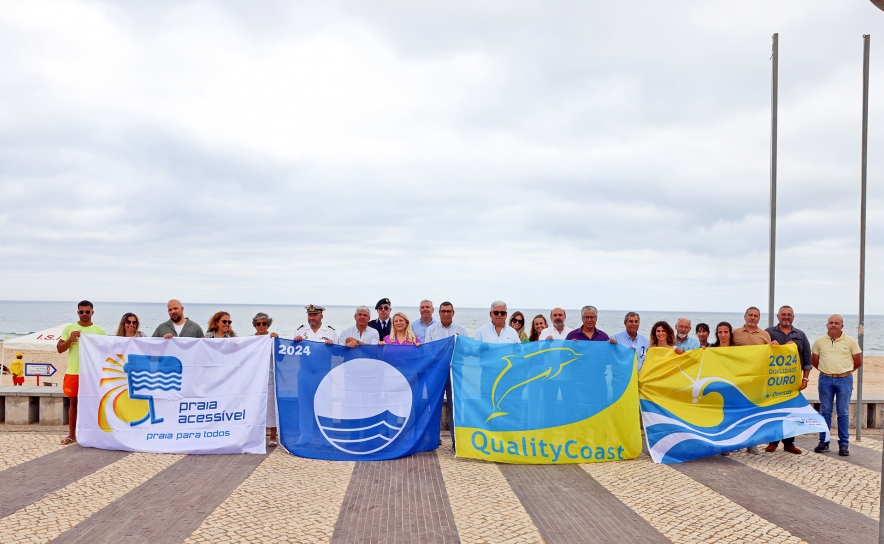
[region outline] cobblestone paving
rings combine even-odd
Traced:
[[[442,440],[445,445],[437,449],[439,460],[449,497],[456,497],[450,504],[461,542],[465,544],[524,544],[544,543],[541,535],[496,464],[468,459],[456,459],[448,441]]]
[[[644,544],[663,538],[677,543],[768,542],[875,542],[880,474],[869,468],[882,447],[881,437],[871,436],[850,447],[858,459],[812,453],[812,448],[797,456],[783,452],[755,455],[740,453],[677,465],[656,465],[645,455],[634,461],[553,467],[517,467],[455,458],[448,444],[436,451],[393,462],[359,463],[362,472],[357,475],[356,464],[299,458],[278,450],[266,456],[189,456],[110,452],[73,447],[61,452],[57,435],[0,432],[0,485],[22,489],[19,494],[0,487],[0,500],[10,505],[0,519],[0,543],[97,542],[255,543],[260,542],[404,542],[525,543],[635,540]],[[41,468],[68,463],[66,480],[55,473],[40,482]]]
[[[799,455],[756,455],[739,452],[732,453],[731,458],[755,469],[855,511],[878,520],[880,493],[880,474],[859,466],[846,463],[806,450]]]
[[[183,457],[182,455],[162,455],[133,453],[114,463],[104,467],[83,478],[0,520],[0,542],[6,544],[29,543],[37,544],[49,542],[148,480]]]
[[[718,493],[665,465],[654,464],[648,455],[643,454],[635,460],[619,463],[606,463],[584,464],[582,468],[613,493],[616,497],[646,520],[674,543],[708,542],[731,543],[781,542],[798,543],[802,540],[733,502]]]
[[[0,470],[4,470],[66,447],[61,445],[59,437],[55,435],[29,433],[25,435],[20,435],[9,433],[0,433]]]
[[[187,544],[229,542],[258,543],[279,541],[282,537],[285,541],[303,543],[327,543],[331,539],[355,463],[313,460],[293,456],[277,448],[202,524],[185,542]],[[292,475],[309,473],[311,478],[296,478]]]

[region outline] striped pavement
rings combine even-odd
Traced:
[[[814,437],[799,437],[796,442],[805,452],[797,456],[781,451],[752,455],[742,452],[676,465],[656,465],[645,453],[635,460],[611,463],[552,466],[505,465],[455,458],[450,446],[402,459],[380,462],[334,462],[298,458],[278,449],[265,455],[155,455],[57,446],[58,436],[40,432],[0,432],[0,543],[97,543],[108,542],[189,543],[266,542],[323,543],[561,543],[754,542],[863,543],[876,541],[879,509],[882,436],[867,436],[860,444],[851,444],[851,457],[813,453]]]

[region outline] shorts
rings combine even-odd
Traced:
[[[24,383],[24,376],[13,376],[12,379],[13,385],[23,385]]]
[[[70,397],[77,397],[79,388],[79,375],[65,374],[63,382],[63,392],[65,396]]]

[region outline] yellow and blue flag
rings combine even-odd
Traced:
[[[808,403],[798,389],[801,383],[800,361],[795,344],[778,346],[765,345],[715,348],[692,350],[679,355],[669,348],[653,348],[649,350],[640,374],[639,388],[642,414],[650,455],[657,463],[678,463],[808,433],[829,432],[825,421]]]
[[[545,341],[519,344],[489,344],[458,336],[452,362],[452,379],[457,456],[507,463],[536,464],[556,464],[610,461],[635,458],[641,451],[635,354],[633,350],[606,342]]]

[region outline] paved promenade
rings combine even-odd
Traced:
[[[394,461],[357,463],[318,461],[291,456],[279,449],[267,455],[157,455],[108,451],[58,445],[60,432],[0,432],[0,541],[4,543],[93,543],[108,542],[219,543],[235,542],[436,543],[563,543],[752,542],[867,543],[877,541],[882,435],[869,435],[860,444],[851,444],[851,457],[810,452],[817,440],[809,436],[796,441],[806,452],[798,456],[779,451],[773,454],[719,456],[681,465],[657,466],[645,455],[628,462],[555,466],[514,466],[455,459],[449,447]]]

